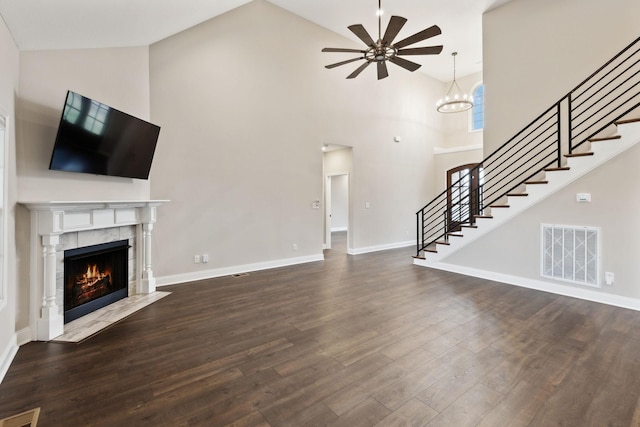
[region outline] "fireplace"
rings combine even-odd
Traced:
[[[128,296],[128,240],[117,241],[71,249],[64,251],[64,324]]]
[[[131,245],[128,267],[128,299],[135,296],[156,293],[156,280],[153,274],[151,248],[153,230],[157,219],[157,208],[167,200],[126,200],[124,201],[25,201],[19,202],[30,210],[31,219],[29,264],[30,268],[30,321],[28,331],[32,340],[49,341],[64,334],[66,327],[64,320],[64,251],[76,248],[128,239]]]

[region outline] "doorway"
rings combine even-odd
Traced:
[[[477,163],[473,164],[468,164],[456,167],[447,171],[447,216],[446,223],[447,232],[458,232],[463,224],[471,224],[475,221],[473,217],[480,214],[482,210],[482,190],[483,172],[481,167],[476,167],[480,164]]]
[[[350,245],[352,223],[351,210],[351,181],[352,159],[352,147],[333,145],[326,145],[323,149],[324,218],[324,249],[330,249],[342,251],[348,253]]]
[[[326,183],[326,213],[326,228],[327,232],[326,245],[326,249],[338,249],[346,252],[347,248],[349,215],[349,174],[339,174],[337,175],[328,175]]]

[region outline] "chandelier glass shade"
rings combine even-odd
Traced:
[[[452,53],[454,65],[453,72],[453,80],[445,96],[436,103],[437,111],[443,113],[452,113],[466,111],[473,107],[473,98],[472,96],[462,92],[456,80],[456,76],[455,59],[457,52]]]

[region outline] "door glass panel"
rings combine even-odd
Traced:
[[[476,164],[457,167],[447,172],[448,192],[447,225],[446,227],[448,232],[459,231],[461,225],[471,223],[473,219],[472,216],[478,214],[478,208],[477,204],[480,199],[478,188],[479,182],[484,179],[481,168],[476,167]]]

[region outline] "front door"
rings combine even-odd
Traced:
[[[480,214],[482,209],[482,167],[476,167],[480,164],[467,164],[448,170],[447,173],[447,232],[455,232],[460,230],[461,225],[466,224],[472,224],[474,221],[474,216]]]

